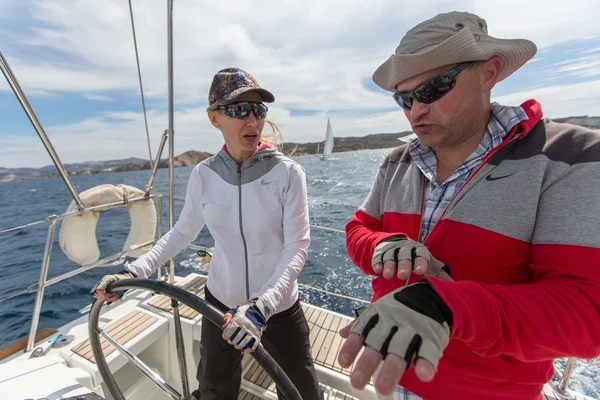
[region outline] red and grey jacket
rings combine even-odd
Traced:
[[[521,105],[530,118],[515,126],[501,145],[492,150],[450,203],[442,217],[424,243],[435,257],[450,266],[453,282],[427,278],[453,312],[453,324],[450,341],[440,362],[437,375],[431,383],[422,383],[410,369],[400,381],[401,385],[426,399],[540,399],[543,384],[551,379],[553,372],[553,359],[563,357],[591,358],[600,354],[600,135],[588,129],[542,119],[541,105],[532,99]],[[382,239],[401,233],[418,241],[424,202],[425,177],[411,160],[407,144],[393,150],[381,165],[373,187],[366,200],[346,226],[348,252],[353,262],[367,274],[375,275],[371,263],[374,248]],[[386,280],[378,275],[372,282],[374,301],[405,284],[398,279]]]

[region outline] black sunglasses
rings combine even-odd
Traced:
[[[410,92],[394,93],[393,97],[400,107],[406,110],[411,110],[413,101],[416,100],[422,103],[429,104],[438,100],[450,91],[455,85],[457,75],[471,63],[469,62],[465,62],[446,72],[436,76],[426,81]]]
[[[265,119],[269,108],[263,103],[247,102],[239,102],[223,105],[217,106],[214,110],[223,110],[227,116],[231,118],[235,118],[244,120],[248,118],[251,111],[254,113],[256,119],[259,120]]]

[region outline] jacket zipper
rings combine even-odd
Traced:
[[[424,175],[423,180],[423,187],[421,195],[421,201],[420,216],[418,230],[417,236],[419,240],[417,241],[420,241],[422,235],[421,234],[423,227],[423,225],[422,227],[424,215],[426,200],[426,191],[427,179]]]
[[[503,143],[495,148],[485,156],[481,163],[453,197],[449,203],[440,217],[438,221],[432,230],[429,234],[424,242],[431,238],[439,225],[439,224],[444,218],[447,212],[453,204],[455,199],[472,180],[481,169],[486,165],[490,158],[503,148],[521,137],[521,135],[516,133],[520,126],[520,124],[515,127],[513,131],[509,136],[508,140]],[[423,216],[421,214],[421,222]]]
[[[243,229],[242,214],[242,199],[241,176],[241,165],[237,170],[237,175],[239,206],[239,220],[240,232],[244,249],[245,269],[245,279],[246,299],[250,302],[249,279],[249,274],[248,257],[247,244],[245,238]]]

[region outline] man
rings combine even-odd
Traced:
[[[337,357],[342,367],[349,367],[365,344],[366,348],[353,367],[351,382],[357,389],[365,386],[383,359],[383,364],[374,382],[379,393],[391,395],[398,382],[415,396],[431,399],[541,399],[542,386],[553,377],[553,359],[567,356],[590,358],[600,354],[600,151],[600,135],[583,128],[542,119],[541,105],[533,99],[513,108],[490,102],[490,90],[534,56],[537,47],[528,40],[499,40],[488,35],[486,21],[474,14],[454,12],[437,16],[414,27],[404,36],[395,52],[372,76],[376,84],[393,93],[418,138],[393,150],[381,165],[369,196],[347,225],[347,250],[354,263],[366,273],[374,276],[372,305],[340,333],[348,338]]]

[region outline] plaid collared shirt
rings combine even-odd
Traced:
[[[396,400],[423,400],[423,398],[418,396],[399,385],[395,388],[393,395],[393,399]]]
[[[489,122],[483,139],[473,153],[440,185],[437,181],[437,158],[433,148],[422,146],[416,138],[411,141],[409,151],[413,161],[427,178],[425,204],[420,235],[420,242],[424,242],[436,224],[451,201],[468,179],[471,174],[481,163],[487,153],[502,143],[504,139],[514,126],[528,118],[524,110],[520,107],[510,107],[492,103],[491,105],[492,117]]]

